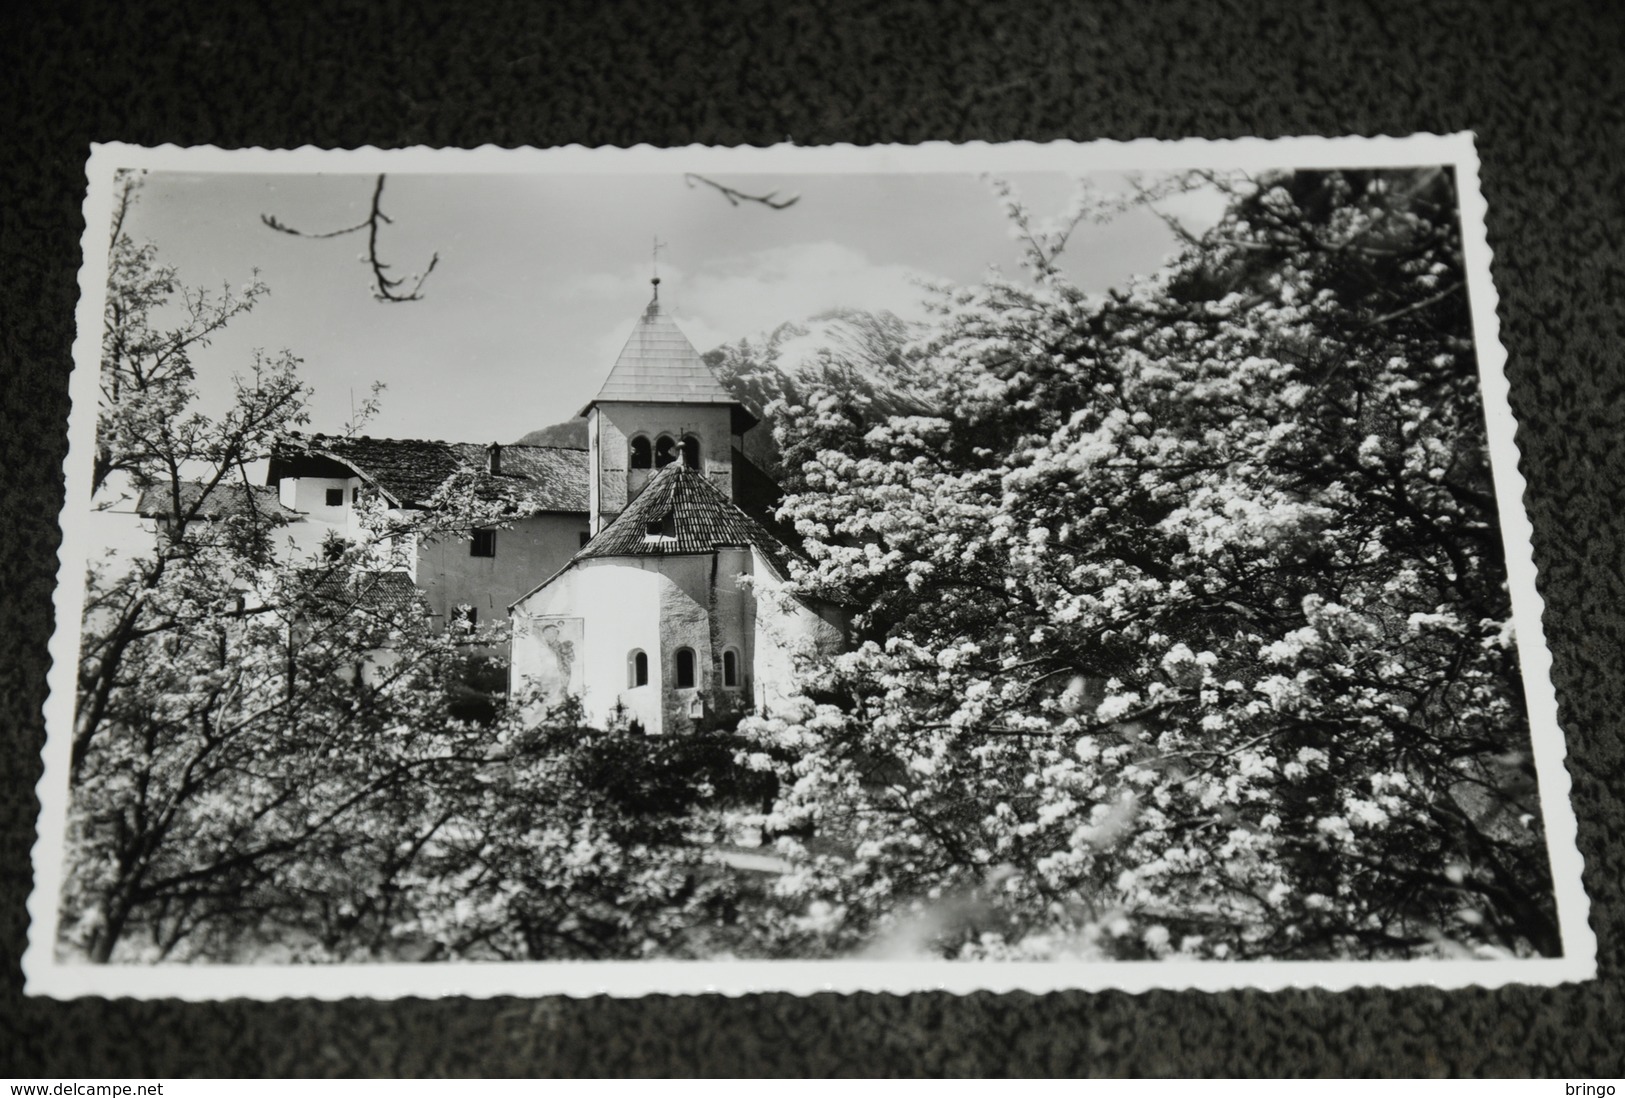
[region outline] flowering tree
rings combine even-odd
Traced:
[[[123,490],[139,490],[158,528],[151,551],[94,562],[82,626],[61,929],[63,946],[95,961],[176,958],[569,955],[609,955],[665,947],[683,921],[663,914],[708,902],[714,891],[689,870],[687,833],[674,825],[702,786],[677,780],[658,805],[627,804],[627,794],[577,781],[600,741],[585,737],[568,710],[529,730],[497,699],[472,716],[460,688],[472,654],[502,639],[493,628],[478,636],[437,628],[399,568],[412,541],[508,523],[526,511],[470,474],[451,478],[425,508],[408,513],[363,500],[359,537],[333,540],[313,559],[280,548],[285,516],[274,495],[249,483],[247,471],[281,435],[305,422],[305,390],[293,356],[257,357],[222,415],[197,409],[194,356],[219,329],[265,296],[259,283],[220,296],[181,289],[178,276],[124,228],[138,181],[124,179],[111,242],[94,489],[99,504]],[[555,882],[545,897],[531,885]]]
[[[970,956],[1394,957],[1559,952],[1476,378],[1452,174],[1428,170],[1174,179],[1141,189],[1146,202],[1176,187],[1221,187],[1229,212],[1157,274],[1108,295],[1085,295],[1060,277],[1055,257],[1072,226],[1044,233],[1012,202],[1013,221],[1029,247],[1032,285],[996,280],[951,296],[924,351],[933,381],[921,397],[934,414],[877,415],[830,392],[777,411],[785,466],[802,470],[782,510],[811,554],[798,587],[855,607],[856,650],[811,667],[800,708],[747,723],[782,791],[765,821],[797,868],[779,883],[784,950],[921,949]]]

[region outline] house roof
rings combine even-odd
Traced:
[[[292,521],[301,519],[301,513],[282,505],[276,487],[235,483],[220,483],[204,496],[205,484],[188,480],[179,485],[181,513],[188,513],[196,506],[196,518],[217,519],[230,516],[257,515]],[[145,488],[137,501],[136,510],[140,516],[150,518],[174,517],[175,503],[169,484]]]
[[[657,278],[654,294],[594,400],[582,411],[584,415],[594,404],[606,402],[708,404],[734,406],[736,420],[742,416],[750,421],[737,429],[744,430],[757,421],[721,383],[659,303]]]
[[[369,571],[347,572],[334,570],[313,575],[312,595],[328,610],[343,614],[355,612],[393,619],[403,611],[414,608],[427,609],[423,597],[410,576],[403,571]]]
[[[542,510],[586,513],[589,503],[587,451],[562,447],[515,445],[501,446],[499,474],[488,472],[488,445],[421,440],[291,434],[280,441],[272,457],[268,479],[274,484],[285,476],[322,475],[326,462],[352,470],[402,506],[425,506],[454,475],[473,475],[475,492],[483,498],[511,498]]]
[[[588,450],[564,447],[528,445],[503,445],[500,449],[500,473],[493,475],[488,472],[490,446],[460,442],[453,445],[465,467],[479,471],[475,489],[485,498],[502,498],[507,491],[517,490],[531,503],[543,510],[586,513],[589,508],[589,482],[590,460]]]

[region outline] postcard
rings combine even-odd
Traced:
[[[1595,957],[1522,493],[1473,139],[1457,136],[878,147],[257,150],[96,145],[88,158],[84,247],[27,977],[30,994],[190,998],[1309,987],[1550,985],[1594,977]]]

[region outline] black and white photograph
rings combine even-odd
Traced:
[[[1108,144],[342,152],[96,147],[89,161],[67,482],[26,978],[32,994],[212,997],[691,992],[1556,984],[1596,971],[1506,387],[1475,152],[1462,136]]]

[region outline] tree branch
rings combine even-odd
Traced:
[[[387,175],[380,173],[376,179],[369,216],[355,225],[325,232],[307,232],[293,227],[268,214],[261,214],[261,222],[273,230],[289,235],[310,239],[329,239],[367,230],[368,248],[363,258],[370,265],[375,283],[373,294],[375,300],[394,303],[421,300],[421,286],[438,264],[438,252],[433,253],[427,267],[417,276],[390,277],[387,273],[391,266],[382,261],[379,250],[379,235],[381,226],[395,223],[382,209],[381,200]],[[401,288],[410,282],[410,289],[401,293]]]
[[[691,189],[700,183],[715,189],[724,196],[731,205],[737,207],[746,202],[758,203],[774,210],[783,210],[799,202],[799,195],[791,195],[786,198],[780,198],[776,190],[763,195],[748,194],[704,176],[693,173],[685,173],[684,181]]]

